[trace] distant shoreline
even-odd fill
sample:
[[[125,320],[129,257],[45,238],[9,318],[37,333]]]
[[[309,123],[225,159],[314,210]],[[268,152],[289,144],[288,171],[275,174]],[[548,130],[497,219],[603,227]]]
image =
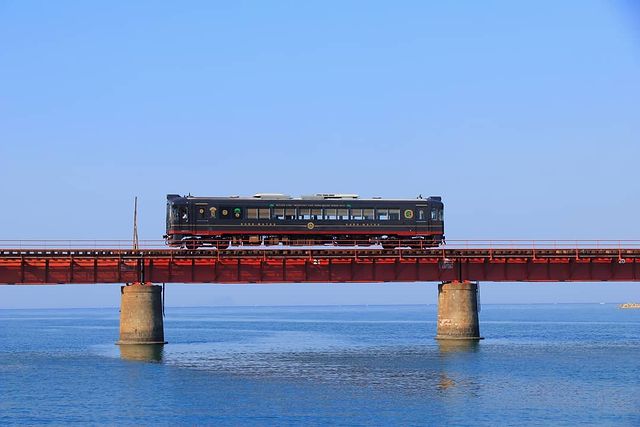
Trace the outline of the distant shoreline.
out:
[[[640,309],[640,303],[622,303],[624,304],[620,304],[619,307],[621,309]]]

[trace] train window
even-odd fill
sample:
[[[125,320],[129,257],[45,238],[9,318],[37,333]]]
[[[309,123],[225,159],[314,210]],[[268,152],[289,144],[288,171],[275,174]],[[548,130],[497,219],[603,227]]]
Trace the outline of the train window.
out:
[[[180,219],[184,221],[184,222],[188,222],[188,211],[187,206],[181,206],[179,209],[179,215]]]
[[[340,220],[348,220],[349,218],[349,214],[348,209],[338,209],[337,212],[337,218]]]
[[[286,208],[285,211],[285,219],[288,220],[292,220],[296,219],[296,209],[294,208]]]
[[[443,209],[439,209],[438,212],[438,219],[439,221],[443,221]]]
[[[336,220],[337,218],[337,210],[335,209],[325,209],[324,212],[324,219],[329,220]]]
[[[437,220],[437,216],[438,217],[436,208],[432,208],[431,211],[431,220]]]
[[[373,220],[375,219],[374,210],[375,209],[363,209],[363,216],[365,220]]]
[[[322,218],[322,209],[311,209],[311,219],[316,220],[321,220]]]
[[[247,208],[247,219],[258,219],[258,208]]]
[[[380,220],[388,220],[389,218],[388,209],[377,209],[377,219]]]
[[[271,217],[269,208],[259,208],[258,211],[258,215],[259,219],[270,219]]]
[[[300,208],[298,211],[298,219],[301,220],[310,220],[311,218],[311,209],[309,208]]]
[[[400,220],[400,209],[389,209],[389,220],[393,220],[397,221]]]
[[[418,212],[418,220],[425,220],[425,214],[423,209],[420,209]]]
[[[180,218],[179,212],[179,208],[176,206],[172,206],[171,211],[171,217],[170,217],[172,221],[178,221]]]
[[[285,212],[284,208],[274,208],[273,211],[273,217],[271,218],[278,220],[284,220],[285,218]]]
[[[363,214],[362,209],[358,209],[360,208],[356,209],[351,209],[351,219],[354,220],[362,220],[363,218]]]

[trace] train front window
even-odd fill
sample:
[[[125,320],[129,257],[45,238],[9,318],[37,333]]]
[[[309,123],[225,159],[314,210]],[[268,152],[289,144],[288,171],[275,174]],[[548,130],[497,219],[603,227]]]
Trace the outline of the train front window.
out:
[[[436,208],[432,208],[431,211],[431,217],[430,217],[433,221],[437,220],[438,216],[437,210]]]
[[[439,221],[443,221],[443,217],[444,213],[443,209],[439,209],[438,212],[438,219]]]

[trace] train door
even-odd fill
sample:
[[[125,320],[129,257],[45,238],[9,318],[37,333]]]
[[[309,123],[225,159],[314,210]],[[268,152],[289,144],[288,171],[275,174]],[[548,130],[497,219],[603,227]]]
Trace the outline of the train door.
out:
[[[194,207],[194,222],[193,220],[194,228],[194,234],[198,235],[207,229],[208,222],[209,216],[209,212],[207,203],[196,203]]]
[[[174,224],[176,224],[182,232],[188,234],[192,233],[193,229],[193,221],[192,223],[193,216],[192,209],[192,205],[188,203],[173,205],[174,220]]]
[[[415,217],[416,223],[416,231],[428,231],[429,208],[427,204],[418,204],[416,207],[416,213]]]

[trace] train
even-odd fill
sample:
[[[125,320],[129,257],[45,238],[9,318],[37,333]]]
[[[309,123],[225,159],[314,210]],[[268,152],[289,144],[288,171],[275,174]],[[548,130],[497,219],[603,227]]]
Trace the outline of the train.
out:
[[[214,247],[219,250],[226,249],[231,245],[292,245],[326,243],[337,245],[367,245],[380,244],[385,248],[396,247],[401,243],[412,247],[437,246],[444,242],[444,205],[440,196],[418,197],[414,199],[361,198],[355,194],[320,193],[296,198],[278,193],[259,193],[252,196],[204,197],[167,194],[166,227],[165,241],[169,246],[190,249]]]

